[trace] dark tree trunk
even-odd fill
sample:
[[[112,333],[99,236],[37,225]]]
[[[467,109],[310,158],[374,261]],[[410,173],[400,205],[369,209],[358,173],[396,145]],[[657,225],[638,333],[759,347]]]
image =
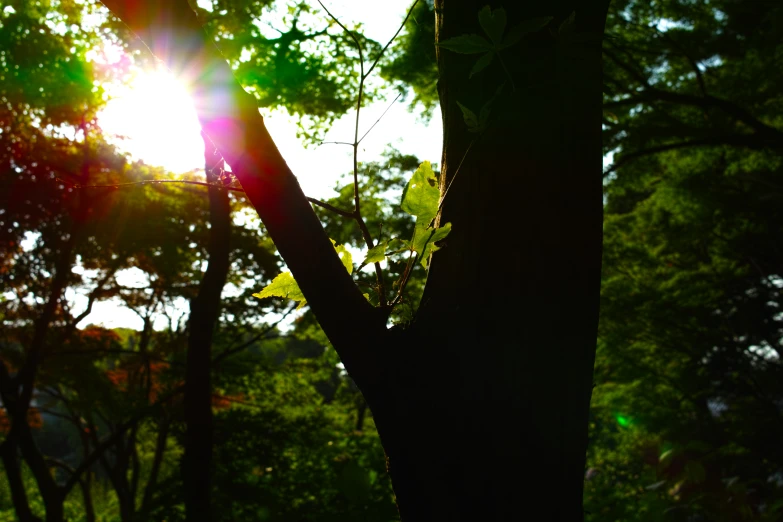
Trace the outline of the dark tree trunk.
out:
[[[208,266],[200,285],[197,297],[191,304],[184,404],[186,425],[185,450],[182,462],[182,468],[185,497],[186,519],[190,522],[211,520],[212,436],[212,394],[210,377],[211,359],[211,348],[214,330],[219,314],[221,293],[226,281],[229,266],[230,204],[227,191],[221,187],[210,187],[208,191],[210,232],[207,252]],[[218,184],[224,161],[215,152],[214,146],[205,135],[205,169],[208,182]]]
[[[9,485],[12,501],[17,518],[21,522],[41,522],[41,519],[35,516],[31,511],[22,479],[20,462],[16,447],[6,440],[0,447],[0,458],[2,458],[3,463]]]
[[[166,445],[169,431],[169,419],[164,415],[160,422],[157,435],[154,455],[149,478],[144,490],[141,508],[141,512],[144,513],[148,510],[152,500],[166,449]]]
[[[465,520],[515,520],[534,510],[547,520],[582,520],[582,491],[598,314],[602,232],[601,71],[600,39],[572,46],[561,45],[545,30],[500,53],[502,59],[468,80],[477,55],[462,55],[439,48],[439,89],[444,126],[441,195],[450,186],[439,221],[454,225],[445,248],[434,256],[417,321],[394,342],[396,356],[389,367],[386,389],[371,406],[388,456],[390,472],[403,521]],[[576,11],[576,31],[602,35],[607,1],[505,2],[509,27],[532,17],[555,16],[554,27]],[[486,1],[438,0],[436,29],[439,41],[469,33],[483,34],[477,16]],[[501,84],[505,86],[493,103],[485,133],[469,133],[457,101],[476,112],[494,96]]]

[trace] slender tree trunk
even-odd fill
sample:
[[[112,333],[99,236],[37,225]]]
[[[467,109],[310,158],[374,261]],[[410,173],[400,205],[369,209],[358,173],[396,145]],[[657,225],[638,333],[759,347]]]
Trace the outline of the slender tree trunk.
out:
[[[164,416],[160,423],[157,435],[154,456],[149,477],[144,491],[141,508],[141,513],[146,513],[151,503],[165,452],[169,429],[169,419]]]
[[[87,472],[83,480],[79,481],[82,492],[83,502],[84,508],[85,522],[95,522],[96,519],[92,494],[91,490],[92,482],[89,471]]]
[[[7,440],[0,446],[0,457],[2,459],[11,494],[12,501],[17,518],[20,522],[42,522],[40,518],[36,517],[32,512],[30,508],[21,473],[21,468],[17,452],[16,447]]]
[[[230,206],[227,190],[220,187],[210,187],[208,191],[210,232],[207,252],[208,266],[200,285],[198,295],[191,304],[184,403],[186,428],[185,441],[185,450],[182,462],[182,469],[185,494],[186,521],[190,522],[211,520],[211,489],[213,430],[212,425],[212,394],[210,377],[211,359],[211,348],[214,330],[219,314],[221,293],[226,281],[229,266]],[[223,168],[223,160],[215,152],[214,146],[205,135],[205,168],[208,183],[219,183],[219,177]]]

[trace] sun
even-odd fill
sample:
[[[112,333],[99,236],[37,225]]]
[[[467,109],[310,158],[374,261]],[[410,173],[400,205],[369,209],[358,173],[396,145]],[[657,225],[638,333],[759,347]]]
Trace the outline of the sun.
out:
[[[132,81],[125,85],[112,89],[111,98],[98,117],[98,123],[110,139],[114,138],[122,150],[129,152],[134,159],[140,159],[151,165],[160,166],[173,173],[180,173],[203,167],[203,143],[200,133],[200,128],[192,98],[183,84],[168,70],[160,68],[152,71],[138,71]]]

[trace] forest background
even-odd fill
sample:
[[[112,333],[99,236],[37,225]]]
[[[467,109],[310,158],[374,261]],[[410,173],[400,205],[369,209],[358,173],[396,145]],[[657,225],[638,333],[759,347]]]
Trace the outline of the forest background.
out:
[[[11,383],[35,342],[46,346],[26,419],[32,447],[1,444],[5,480],[0,481],[0,520],[33,520],[60,507],[65,520],[184,520],[182,459],[186,416],[181,403],[189,332],[189,306],[206,284],[206,264],[225,265],[226,279],[212,344],[214,433],[211,472],[215,512],[220,520],[395,520],[397,515],[381,447],[370,411],[312,316],[284,299],[252,297],[285,269],[239,190],[210,189],[191,183],[146,183],[151,180],[209,182],[239,188],[207,146],[203,170],[182,174],[130,159],[102,128],[99,115],[113,87],[136,66],[153,70],[155,62],[102,6],[88,2],[5,2],[0,19],[0,231],[2,302],[0,431],[10,432]],[[783,8],[775,2],[612,1],[604,44],[605,223],[601,310],[585,487],[586,520],[780,520],[783,516],[783,391],[781,383],[783,260],[783,116]],[[354,111],[359,87],[355,47],[347,34],[318,5],[226,2],[198,3],[208,29],[270,121],[290,114],[303,142],[320,151],[334,147],[334,164],[352,170],[339,144],[318,144],[337,119]],[[432,4],[420,0],[365,90],[365,100],[383,108],[363,118],[363,134],[388,107],[432,119],[437,103]],[[439,161],[401,143],[400,149],[360,156],[359,181],[367,227],[387,239],[411,237],[415,222],[398,205],[404,188],[423,160]],[[352,221],[321,206],[315,206],[330,238],[349,249],[348,264],[357,268],[366,254],[362,234]],[[422,290],[425,268],[389,259],[385,268],[397,278],[409,271],[406,299],[391,319],[403,323]],[[136,316],[139,329],[87,325],[89,313],[103,301]],[[327,204],[338,209],[352,207],[354,182],[344,177]],[[354,278],[372,296],[373,272],[355,269]],[[369,56],[387,43],[360,36]],[[217,244],[211,232],[219,227],[231,240]],[[275,31],[259,29],[273,15]],[[491,306],[476,292],[475,307]],[[369,137],[389,123],[382,117]],[[477,361],[488,347],[476,346]]]

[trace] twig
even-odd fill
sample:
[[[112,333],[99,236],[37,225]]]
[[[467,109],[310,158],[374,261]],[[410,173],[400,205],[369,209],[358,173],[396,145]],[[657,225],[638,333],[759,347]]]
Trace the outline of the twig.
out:
[[[360,75],[358,93],[356,105],[356,114],[354,130],[353,155],[354,212],[353,216],[359,227],[368,250],[374,248],[374,242],[364,221],[361,214],[361,207],[358,174],[358,156],[360,112],[362,104],[365,79],[369,73],[365,74],[363,49],[357,37],[330,12],[324,5],[321,0],[317,0],[331,19],[335,21],[355,42],[359,55]],[[378,287],[380,308],[386,308],[385,288],[382,269],[378,261],[374,265]],[[380,55],[375,62],[379,59]]]
[[[367,76],[371,73],[378,63],[380,59],[391,44],[394,41],[406,24],[418,2],[418,0],[414,0],[412,6],[410,7],[406,16],[396,32],[383,48],[378,55],[367,72],[366,74]]]
[[[320,141],[319,146],[322,145],[328,144],[343,145],[353,146],[353,143],[349,142],[335,141]]]
[[[354,213],[348,211],[342,210],[330,204],[311,197],[306,197],[307,200],[313,204],[319,206],[328,210],[344,217],[350,218],[354,218]]]
[[[381,115],[376,121],[365,133],[358,141],[360,144],[363,140],[373,129],[381,120],[390,109],[397,101],[402,95],[402,93],[398,93],[398,94],[395,98],[384,111]]]
[[[260,340],[268,339],[267,334],[277,327],[290,313],[297,308],[292,306],[288,308],[282,316],[276,321],[265,328],[259,333],[247,341],[238,346],[226,349],[212,359],[212,364],[219,362],[230,355],[241,351]]]
[[[438,208],[439,213],[448,193],[462,166],[468,154],[472,147],[475,143],[477,138],[474,138],[469,145],[466,150],[459,164],[443,195],[439,203]]]
[[[152,184],[171,183],[177,183],[221,188],[226,190],[240,192],[244,192],[244,190],[240,188],[236,188],[219,184],[212,184],[203,182],[186,180],[147,180],[135,182],[130,182],[110,184],[100,185],[82,185],[69,182],[60,178],[56,178],[54,179],[75,188],[81,189],[90,188],[114,188],[114,189],[125,186]]]

